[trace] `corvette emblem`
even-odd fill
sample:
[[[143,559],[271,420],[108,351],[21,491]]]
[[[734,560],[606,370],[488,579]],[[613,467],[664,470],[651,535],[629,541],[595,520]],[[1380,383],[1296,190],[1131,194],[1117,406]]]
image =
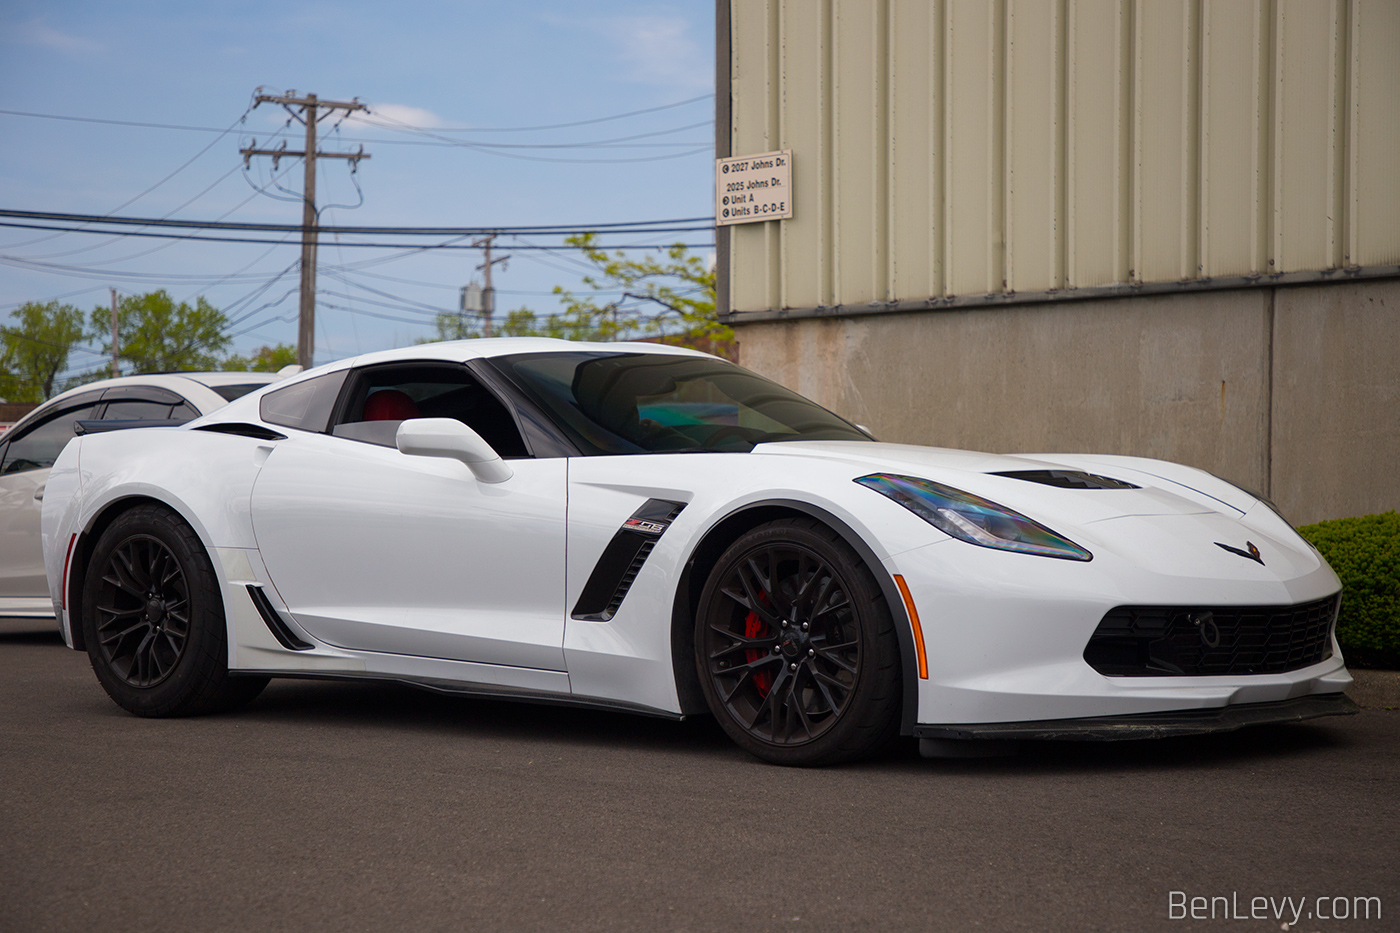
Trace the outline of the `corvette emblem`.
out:
[[[624,524],[624,528],[648,534],[659,535],[666,530],[668,524],[635,518],[629,518]]]
[[[1229,552],[1257,562],[1262,566],[1264,563],[1259,550],[1252,542],[1246,542],[1246,546],[1247,550],[1236,548],[1220,542],[1215,542],[1217,546]]]

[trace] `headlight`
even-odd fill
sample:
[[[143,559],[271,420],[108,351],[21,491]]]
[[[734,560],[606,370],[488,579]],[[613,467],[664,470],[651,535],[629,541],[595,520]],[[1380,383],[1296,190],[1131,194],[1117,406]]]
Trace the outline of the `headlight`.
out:
[[[996,549],[1087,562],[1093,558],[1090,552],[1034,521],[1014,511],[971,494],[925,479],[885,473],[877,473],[858,478],[854,481],[892,499],[948,535],[971,544]]]

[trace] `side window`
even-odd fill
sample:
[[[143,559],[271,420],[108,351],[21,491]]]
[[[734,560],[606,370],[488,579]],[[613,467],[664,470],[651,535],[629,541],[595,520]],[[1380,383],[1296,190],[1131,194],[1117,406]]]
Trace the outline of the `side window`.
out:
[[[109,402],[101,420],[141,420],[166,419],[170,417],[171,404],[167,402],[157,402],[138,400],[123,400]]]
[[[342,370],[305,380],[266,394],[260,399],[260,417],[271,424],[322,433],[326,431],[332,411],[346,376],[346,371]]]
[[[191,405],[186,401],[172,407],[171,412],[168,417],[183,422],[193,420],[199,417],[200,413]]]
[[[394,447],[397,427],[403,420],[434,417],[455,419],[472,428],[504,458],[523,458],[531,456],[512,416],[502,402],[463,366],[437,363],[410,363],[368,368],[356,372],[344,403],[344,408],[332,432],[336,436]]]
[[[51,468],[64,446],[74,435],[74,422],[91,418],[96,407],[95,403],[85,406],[68,409],[57,414],[28,430],[21,436],[10,438],[0,470],[4,474]]]

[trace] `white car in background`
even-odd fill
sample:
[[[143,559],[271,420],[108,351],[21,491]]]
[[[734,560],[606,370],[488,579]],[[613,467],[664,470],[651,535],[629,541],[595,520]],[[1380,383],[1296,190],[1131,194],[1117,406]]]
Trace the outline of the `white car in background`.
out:
[[[52,618],[54,613],[45,574],[40,534],[41,505],[51,465],[74,434],[77,421],[103,421],[177,425],[217,410],[233,400],[283,377],[276,374],[245,372],[197,372],[193,373],[139,375],[99,381],[64,392],[35,409],[0,435],[0,617]]]

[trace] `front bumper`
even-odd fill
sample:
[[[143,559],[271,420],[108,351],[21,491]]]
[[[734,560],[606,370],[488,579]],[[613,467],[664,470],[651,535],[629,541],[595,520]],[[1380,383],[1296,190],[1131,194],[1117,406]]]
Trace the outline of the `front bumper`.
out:
[[[1213,708],[1059,720],[943,725],[917,725],[913,734],[920,739],[953,740],[1040,740],[1117,741],[1194,735],[1233,731],[1249,725],[1298,722],[1326,716],[1356,714],[1360,708],[1342,692],[1300,697],[1276,702],[1243,704]]]
[[[1055,724],[1154,714],[1210,717],[1217,710],[1341,694],[1352,682],[1332,634],[1330,656],[1298,669],[1144,676],[1110,676],[1096,670],[1086,661],[1084,651],[1107,612],[1121,606],[1287,607],[1315,602],[1336,594],[1341,585],[1326,563],[1314,559],[1311,567],[1262,567],[1239,559],[1214,578],[1143,568],[1102,548],[1091,562],[1071,562],[994,551],[949,540],[887,557],[886,570],[904,576],[920,616],[928,663],[928,678],[917,680],[918,726],[957,728],[1039,722]]]

